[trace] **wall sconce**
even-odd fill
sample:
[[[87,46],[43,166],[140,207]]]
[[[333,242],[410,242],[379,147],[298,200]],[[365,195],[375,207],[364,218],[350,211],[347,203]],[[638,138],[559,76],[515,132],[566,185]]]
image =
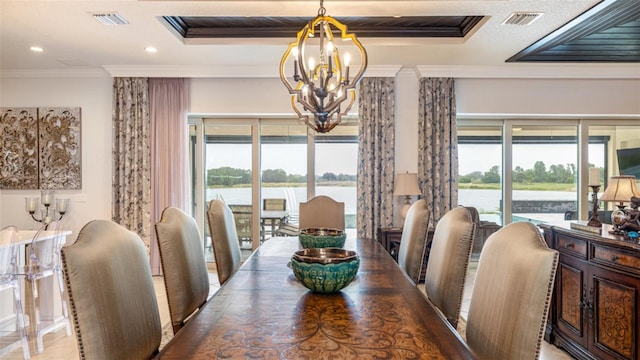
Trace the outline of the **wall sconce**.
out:
[[[405,196],[405,203],[402,208],[401,212],[403,221],[406,217],[408,211],[411,205],[411,196],[418,195],[422,195],[418,183],[418,178],[416,173],[407,173],[397,174],[396,176],[394,188],[394,196]]]
[[[42,190],[40,199],[35,197],[29,197],[25,198],[25,209],[31,216],[33,220],[47,225],[54,220],[61,220],[68,210],[69,199],[54,198],[53,191],[49,190]],[[38,202],[41,202],[43,208],[40,208],[41,219],[36,218],[35,213],[39,207]],[[59,215],[59,218],[55,219],[55,215],[56,211]],[[55,201],[55,208],[50,208]]]

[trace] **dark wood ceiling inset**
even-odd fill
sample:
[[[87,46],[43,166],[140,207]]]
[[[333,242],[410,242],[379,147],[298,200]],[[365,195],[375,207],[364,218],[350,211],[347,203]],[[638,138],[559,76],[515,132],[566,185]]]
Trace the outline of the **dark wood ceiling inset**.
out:
[[[214,17],[183,16],[165,16],[164,19],[184,38],[264,38],[293,37],[312,18],[306,17]],[[470,31],[482,20],[483,16],[421,16],[396,18],[390,17],[336,17],[336,19],[348,26],[349,30],[361,37],[463,37]]]
[[[507,60],[507,62],[640,62],[640,0],[605,0],[562,27]]]

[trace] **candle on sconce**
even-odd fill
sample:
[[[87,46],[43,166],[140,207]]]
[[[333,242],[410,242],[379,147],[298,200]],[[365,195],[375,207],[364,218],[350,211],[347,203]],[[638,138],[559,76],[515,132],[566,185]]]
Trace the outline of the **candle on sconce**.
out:
[[[53,193],[50,191],[46,190],[42,190],[41,193],[41,200],[43,205],[48,206],[52,204],[53,200]]]
[[[600,186],[600,169],[598,168],[590,168],[589,171],[589,180],[588,185],[591,186]]]
[[[68,206],[69,199],[56,199],[56,210],[61,214],[65,214],[67,210]]]
[[[38,205],[39,199],[37,198],[31,198],[27,197],[26,199],[25,197],[25,210],[30,213],[34,213],[36,210]]]

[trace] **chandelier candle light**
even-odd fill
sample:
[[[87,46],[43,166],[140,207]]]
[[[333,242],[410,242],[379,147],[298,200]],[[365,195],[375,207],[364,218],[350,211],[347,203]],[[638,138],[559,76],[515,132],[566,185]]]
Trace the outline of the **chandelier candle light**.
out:
[[[33,220],[47,225],[54,220],[56,211],[60,216],[57,220],[61,220],[67,212],[68,208],[69,199],[55,199],[56,207],[50,212],[50,208],[54,201],[53,191],[47,190],[41,190],[41,199],[27,197],[25,200],[25,209],[31,216]],[[40,209],[41,217],[40,219],[36,218],[34,214],[38,208],[38,201],[45,207]]]
[[[280,65],[280,77],[291,95],[291,104],[299,119],[305,122],[307,126],[319,133],[327,133],[340,123],[342,116],[346,115],[351,108],[355,100],[356,94],[355,88],[362,78],[367,66],[367,56],[366,51],[353,33],[348,33],[347,26],[330,16],[326,16],[326,11],[321,0],[318,15],[297,33],[297,40],[291,43],[283,56]],[[350,77],[350,66],[353,66],[354,53],[359,54],[359,67],[354,77]],[[335,38],[339,34],[341,41],[340,46],[355,48],[355,53],[341,52]],[[293,64],[293,71],[289,71],[293,78],[293,82],[286,76],[288,64]],[[346,101],[345,106],[341,104]]]

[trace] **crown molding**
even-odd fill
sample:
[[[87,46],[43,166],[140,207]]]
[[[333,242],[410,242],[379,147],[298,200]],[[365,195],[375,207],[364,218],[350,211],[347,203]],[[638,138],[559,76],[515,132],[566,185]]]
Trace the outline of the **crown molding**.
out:
[[[443,65],[421,65],[417,66],[417,72],[420,77],[441,77],[464,78],[480,78],[541,79],[640,79],[640,67],[637,63],[621,64],[577,64],[507,64],[496,66],[475,66]]]
[[[130,77],[134,76],[157,77],[178,77],[199,78],[203,77],[212,78],[279,78],[279,68],[276,66],[243,66],[231,65],[229,66],[105,66],[105,70],[114,77]],[[402,67],[401,65],[381,65],[377,66],[369,66],[365,73],[365,77],[395,77],[398,72]]]
[[[415,72],[418,77],[486,78],[525,79],[640,79],[640,66],[636,63],[622,64],[508,64],[493,66],[433,65],[404,66],[400,65],[373,65],[368,67],[365,73],[365,77],[396,77],[399,72]],[[197,78],[279,78],[279,69],[275,66],[268,65],[258,66],[241,66],[237,65],[221,66],[114,66],[99,68],[77,69],[10,69],[0,71],[0,78],[103,77],[174,77]]]
[[[14,69],[4,70],[0,71],[0,78],[57,78],[61,77],[70,78],[91,78],[110,77],[110,74],[101,68],[89,68],[85,69]]]

